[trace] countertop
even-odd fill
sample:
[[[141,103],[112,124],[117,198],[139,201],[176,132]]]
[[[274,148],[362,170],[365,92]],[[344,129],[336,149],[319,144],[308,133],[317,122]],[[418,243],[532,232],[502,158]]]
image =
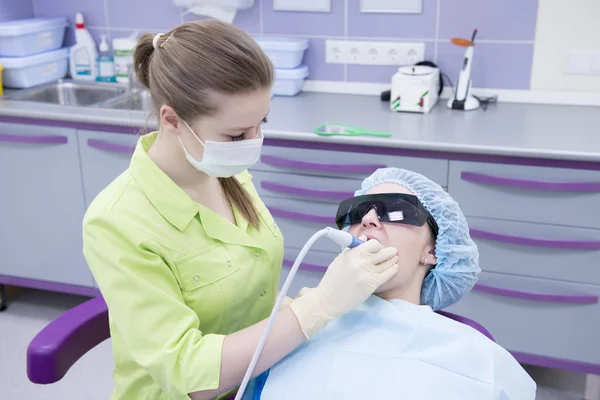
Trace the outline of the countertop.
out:
[[[600,107],[594,107],[500,103],[490,105],[487,111],[480,109],[468,112],[450,110],[440,101],[429,114],[392,113],[389,109],[389,103],[382,103],[376,96],[313,93],[305,92],[295,97],[273,97],[268,122],[262,129],[266,138],[282,139],[436,151],[600,162]],[[152,129],[156,128],[156,121],[145,112],[84,107],[71,107],[0,100],[0,117],[5,116],[65,121]],[[324,122],[336,122],[363,127],[370,130],[387,131],[393,135],[388,138],[364,137],[322,137],[312,133],[313,129]]]

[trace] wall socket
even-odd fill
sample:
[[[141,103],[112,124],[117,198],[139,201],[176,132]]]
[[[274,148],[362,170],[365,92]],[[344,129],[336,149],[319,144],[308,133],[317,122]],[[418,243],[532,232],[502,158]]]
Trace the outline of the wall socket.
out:
[[[578,50],[574,49],[568,51],[565,60],[565,74],[582,75],[600,75],[600,50]]]
[[[389,42],[345,41],[343,40],[326,40],[326,63],[369,65],[387,65],[394,66],[413,65],[418,62],[424,60],[425,43]]]

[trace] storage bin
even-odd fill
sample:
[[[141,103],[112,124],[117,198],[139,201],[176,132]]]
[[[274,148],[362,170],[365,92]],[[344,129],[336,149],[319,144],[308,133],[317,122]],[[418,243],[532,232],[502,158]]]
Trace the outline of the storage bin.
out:
[[[280,96],[294,96],[302,90],[304,79],[309,75],[308,67],[304,65],[294,69],[275,69],[275,82],[273,88],[273,94]]]
[[[257,37],[256,40],[263,50],[269,57],[273,63],[275,68],[280,68],[291,69],[300,66],[302,63],[305,51],[309,46],[308,39],[280,37]]]
[[[68,25],[66,18],[55,18],[51,19],[35,18],[31,18],[0,23],[0,57],[22,57],[53,50],[61,48],[64,39],[66,28]]]
[[[26,57],[8,57],[0,58],[0,64],[4,66],[3,75],[3,83],[5,87],[14,88],[26,88],[54,81],[65,77],[68,69],[69,48],[63,48],[58,50],[37,54]]]

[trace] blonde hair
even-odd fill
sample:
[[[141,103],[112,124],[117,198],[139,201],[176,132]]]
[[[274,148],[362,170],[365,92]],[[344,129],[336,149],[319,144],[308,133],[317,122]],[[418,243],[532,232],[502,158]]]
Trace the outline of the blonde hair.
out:
[[[214,93],[229,94],[243,94],[272,87],[274,76],[273,65],[268,57],[254,40],[248,34],[231,24],[215,20],[203,20],[183,24],[164,34],[155,35],[143,34],[134,52],[135,71],[138,79],[149,91],[156,111],[163,105],[170,105],[182,120],[189,121],[215,113],[217,109],[210,95]],[[259,218],[251,197],[234,176],[230,178],[218,178],[227,198],[256,229],[259,225]]]

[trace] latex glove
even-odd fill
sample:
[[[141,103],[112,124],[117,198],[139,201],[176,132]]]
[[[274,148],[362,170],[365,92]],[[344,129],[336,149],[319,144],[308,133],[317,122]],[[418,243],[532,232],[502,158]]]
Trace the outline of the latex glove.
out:
[[[291,298],[287,296],[285,296],[281,304],[280,309],[280,310],[285,308],[285,307],[289,306],[294,299]],[[303,287],[304,288],[300,289],[296,297],[295,298],[301,297],[302,295],[307,293],[308,291],[313,290],[313,288]],[[280,292],[278,290],[277,295],[278,298]]]
[[[281,304],[280,309],[280,310],[285,308],[285,307],[289,306],[293,299],[287,296],[285,296]]]
[[[398,267],[397,248],[384,248],[377,240],[370,240],[352,249],[346,249],[332,262],[318,286],[311,290],[304,290],[290,305],[298,320],[304,335],[308,339],[334,319],[354,309],[365,301],[383,284],[396,274]]]

